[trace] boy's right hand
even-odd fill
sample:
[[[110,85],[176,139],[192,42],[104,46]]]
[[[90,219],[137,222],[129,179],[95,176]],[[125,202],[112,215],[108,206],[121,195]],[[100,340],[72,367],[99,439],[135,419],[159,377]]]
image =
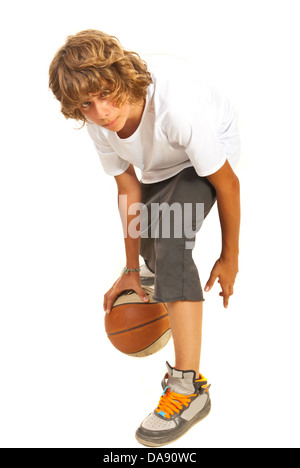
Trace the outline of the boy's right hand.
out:
[[[149,300],[144,290],[142,289],[141,284],[140,276],[139,272],[130,272],[127,274],[123,273],[106,293],[104,296],[103,308],[106,313],[110,313],[112,305],[117,297],[125,290],[134,290],[139,296],[143,302],[148,302]]]

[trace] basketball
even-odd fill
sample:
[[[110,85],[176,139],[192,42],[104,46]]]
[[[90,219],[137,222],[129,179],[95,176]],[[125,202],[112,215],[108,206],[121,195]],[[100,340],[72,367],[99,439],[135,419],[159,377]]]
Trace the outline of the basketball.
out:
[[[131,290],[123,291],[116,299],[111,309],[111,312],[105,316],[105,330],[110,341],[116,349],[125,354],[136,357],[144,357],[155,353],[163,348],[170,339],[171,333],[167,308],[166,304],[154,301],[153,296],[153,289],[146,287],[142,287],[149,299],[148,303],[143,302],[135,291]]]

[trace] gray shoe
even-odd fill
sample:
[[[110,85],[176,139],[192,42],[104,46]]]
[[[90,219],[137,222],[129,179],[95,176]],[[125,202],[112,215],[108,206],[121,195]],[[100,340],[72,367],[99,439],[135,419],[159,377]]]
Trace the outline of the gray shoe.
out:
[[[155,447],[166,445],[176,440],[186,433],[192,426],[203,419],[209,414],[211,407],[211,403],[208,390],[210,386],[205,378],[200,374],[200,379],[195,380],[195,371],[181,371],[173,368],[167,363],[168,372],[162,382],[162,386],[164,390],[158,406],[141,424],[136,433],[136,437],[137,441],[146,446]]]
[[[141,283],[142,286],[153,286],[154,284],[154,282],[155,274],[149,270],[149,269],[146,264],[143,264],[141,267],[140,273]]]

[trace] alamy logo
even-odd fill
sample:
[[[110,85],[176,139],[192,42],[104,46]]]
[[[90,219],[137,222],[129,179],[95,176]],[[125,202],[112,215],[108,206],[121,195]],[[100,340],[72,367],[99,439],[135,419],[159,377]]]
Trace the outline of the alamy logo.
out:
[[[185,238],[185,249],[192,249],[195,244],[195,236],[202,224],[204,219],[204,203],[199,203],[194,204],[194,214],[193,212],[193,203],[174,203],[170,205],[166,202],[162,203],[151,203],[149,213],[146,205],[142,203],[135,203],[128,205],[127,195],[119,195],[119,209],[122,221],[124,237],[130,237],[135,239],[139,237],[146,238]]]

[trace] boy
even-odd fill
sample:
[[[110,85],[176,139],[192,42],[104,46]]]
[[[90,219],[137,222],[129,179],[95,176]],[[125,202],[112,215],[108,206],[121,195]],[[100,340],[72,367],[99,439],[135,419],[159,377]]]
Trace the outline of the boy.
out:
[[[141,424],[136,433],[137,440],[147,446],[161,446],[172,442],[182,436],[193,425],[208,415],[211,405],[207,381],[199,371],[201,350],[203,295],[197,268],[192,257],[193,242],[203,220],[217,200],[222,232],[222,251],[211,272],[204,291],[209,291],[218,277],[222,289],[223,305],[227,308],[238,270],[240,212],[239,181],[233,170],[239,158],[240,144],[235,112],[231,104],[212,87],[203,84],[185,62],[167,57],[154,57],[145,63],[137,54],[123,49],[116,38],[95,30],[86,30],[68,38],[66,44],[57,52],[50,66],[50,88],[61,104],[61,110],[65,117],[82,121],[94,142],[105,172],[115,177],[119,195],[127,196],[125,204],[118,202],[124,228],[124,238],[127,263],[121,275],[104,296],[103,310],[109,313],[116,297],[124,290],[131,289],[137,292],[142,300],[148,300],[142,287],[149,279],[154,281],[154,299],[167,304],[175,351],[175,363],[173,368],[167,362],[167,373],[162,382],[164,391],[157,407]],[[158,205],[166,207],[178,206],[184,210],[187,204],[204,204],[202,216],[192,214],[192,220],[177,216],[174,224],[166,236],[159,231],[166,228],[163,215],[152,217],[151,210]],[[147,212],[140,217],[140,236],[129,236],[128,226],[133,219],[130,208],[134,203],[143,204]],[[142,170],[140,182],[136,177],[134,166]],[[146,260],[141,270],[139,264],[139,254]],[[184,227],[181,237],[175,230]],[[141,284],[141,272],[145,280]],[[153,229],[154,219],[157,227]],[[193,234],[187,235],[186,229]]]

